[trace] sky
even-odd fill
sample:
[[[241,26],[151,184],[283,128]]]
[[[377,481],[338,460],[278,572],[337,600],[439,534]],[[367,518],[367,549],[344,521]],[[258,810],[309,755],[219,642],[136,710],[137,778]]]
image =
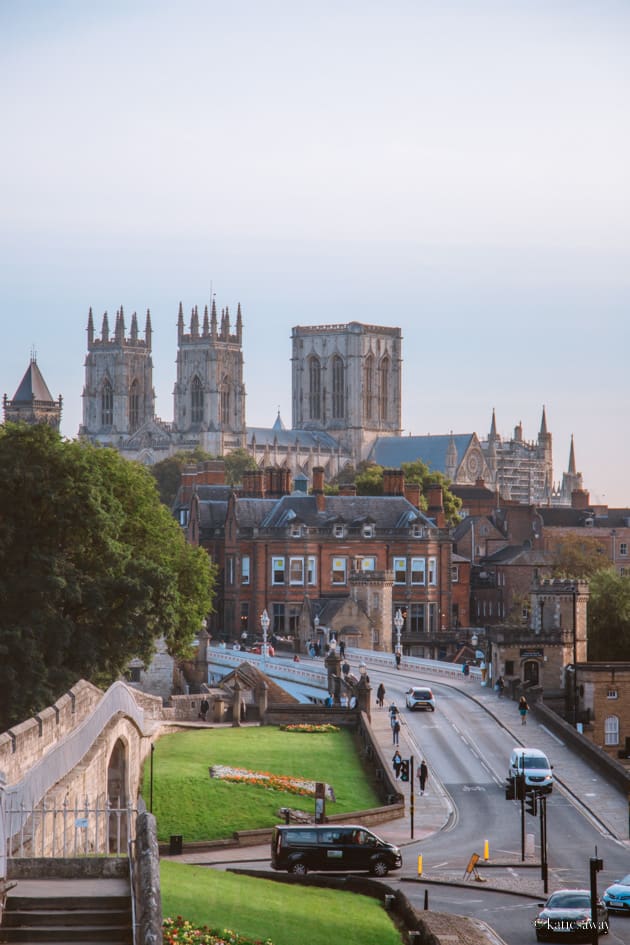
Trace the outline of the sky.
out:
[[[577,467],[593,502],[630,506],[627,361],[630,284],[630,4],[625,0],[262,0],[0,1],[0,320],[0,393],[13,397],[33,352],[54,398],[63,395],[62,433],[74,438],[81,422],[88,309],[93,308],[97,328],[122,305],[127,316],[151,310],[156,415],[172,421],[179,301],[188,320],[193,305],[242,306],[248,426],[271,426],[279,409],[286,426],[291,426],[291,333],[293,326],[360,322],[401,327],[403,334],[403,428],[409,434],[475,433],[487,436],[494,407],[499,434],[509,438],[520,421],[525,439],[536,439],[544,405],[553,442],[555,480],[567,467],[572,434]]]

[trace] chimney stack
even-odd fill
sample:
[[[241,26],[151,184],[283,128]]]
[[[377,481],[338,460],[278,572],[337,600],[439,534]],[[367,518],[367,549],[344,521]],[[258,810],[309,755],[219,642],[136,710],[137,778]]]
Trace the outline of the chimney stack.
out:
[[[444,528],[446,524],[446,518],[444,513],[443,496],[443,491],[441,485],[431,485],[427,488],[428,516],[435,519],[436,525],[440,528]]]
[[[312,492],[316,499],[317,512],[323,512],[325,509],[324,482],[324,468],[320,466],[313,468],[312,472],[313,478],[313,483]]]
[[[571,508],[578,510],[587,510],[590,506],[590,496],[589,492],[583,489],[578,489],[571,492]]]

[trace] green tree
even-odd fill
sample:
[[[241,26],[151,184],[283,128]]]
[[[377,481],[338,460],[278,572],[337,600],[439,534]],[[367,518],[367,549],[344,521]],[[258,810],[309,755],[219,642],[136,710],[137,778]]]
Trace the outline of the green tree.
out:
[[[610,566],[602,541],[591,535],[567,532],[554,541],[550,549],[554,554],[553,576],[564,578],[589,578],[597,572]]]
[[[256,461],[245,448],[239,448],[224,456],[216,457],[197,448],[193,451],[180,452],[168,458],[157,463],[149,469],[157,483],[160,499],[164,504],[171,508],[176,498],[181,483],[182,471],[186,465],[197,465],[205,461],[216,459],[221,459],[225,466],[226,484],[237,486],[242,482],[244,470],[257,468]]]
[[[588,659],[596,661],[619,660],[624,661],[630,660],[630,577],[620,575],[612,568],[597,570],[589,579],[590,593],[588,608]]]
[[[430,470],[428,466],[420,460],[407,463],[403,463],[401,467],[407,483],[418,483],[421,488],[420,509],[427,511],[426,493],[429,487],[433,485],[442,486],[445,516],[448,525],[453,525],[459,521],[459,510],[461,506],[461,500],[450,491],[450,481],[442,473]],[[383,495],[383,467],[376,464],[364,464],[362,469],[358,471],[355,480],[358,495]]]
[[[173,655],[185,656],[204,616],[211,610],[215,572],[205,551],[188,546],[178,525],[158,498],[154,481],[141,465],[124,460],[116,451],[64,440],[47,426],[6,425],[0,428],[0,595],[0,730],[42,709],[82,677],[104,686],[120,676],[134,656],[149,662],[157,637],[164,636]]]

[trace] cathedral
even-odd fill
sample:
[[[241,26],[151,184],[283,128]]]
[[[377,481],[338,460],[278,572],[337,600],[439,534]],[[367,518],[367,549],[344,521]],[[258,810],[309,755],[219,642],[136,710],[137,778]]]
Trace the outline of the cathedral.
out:
[[[270,428],[246,426],[246,396],[243,375],[243,322],[240,304],[233,319],[227,306],[218,314],[215,301],[202,314],[195,306],[186,325],[181,303],[177,323],[177,349],[173,421],[165,421],[155,416],[151,315],[147,310],[142,333],[135,311],[127,324],[122,306],[116,313],[112,329],[106,312],[97,331],[91,308],[88,316],[82,424],[78,436],[91,442],[116,448],[126,457],[150,465],[179,452],[200,448],[215,457],[245,448],[262,468],[277,467],[289,470],[297,489],[309,487],[314,467],[323,467],[327,481],[365,459],[391,469],[419,459],[457,484],[473,485],[481,480],[504,500],[536,505],[571,506],[571,492],[583,488],[581,474],[576,471],[573,439],[570,446],[569,464],[560,484],[553,483],[552,443],[544,407],[537,439],[525,441],[520,422],[509,439],[498,435],[494,410],[488,435],[481,439],[476,433],[423,436],[402,435],[402,333],[399,327],[374,326],[356,322],[292,328],[292,428],[287,430],[279,414]],[[60,416],[61,400],[55,405],[34,361],[12,401],[5,400],[5,420],[13,419],[22,403],[22,418],[36,423],[35,412],[49,423]]]

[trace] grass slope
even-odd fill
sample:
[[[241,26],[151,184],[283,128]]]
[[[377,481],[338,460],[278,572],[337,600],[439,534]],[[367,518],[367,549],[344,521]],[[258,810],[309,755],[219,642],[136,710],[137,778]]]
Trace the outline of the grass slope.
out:
[[[219,872],[215,870],[163,861],[161,867],[162,901],[164,916],[182,915],[197,925],[206,925],[212,928],[229,928],[256,939],[270,939],[274,945],[330,945],[337,942],[346,945],[400,945],[401,937],[380,903],[370,898],[350,893],[276,883],[271,881]]]
[[[279,821],[278,808],[289,807],[314,813],[314,799],[259,785],[237,784],[209,778],[210,765],[220,764],[328,783],[334,787],[336,802],[327,801],[327,815],[380,806],[379,798],[362,765],[351,733],[343,730],[336,733],[288,733],[274,727],[264,727],[202,729],[165,735],[156,742],[153,763],[153,811],[157,820],[159,840],[166,840],[173,834],[182,835],[185,841],[221,839],[231,836],[234,831],[272,826]],[[145,764],[143,796],[149,798],[149,765]]]

